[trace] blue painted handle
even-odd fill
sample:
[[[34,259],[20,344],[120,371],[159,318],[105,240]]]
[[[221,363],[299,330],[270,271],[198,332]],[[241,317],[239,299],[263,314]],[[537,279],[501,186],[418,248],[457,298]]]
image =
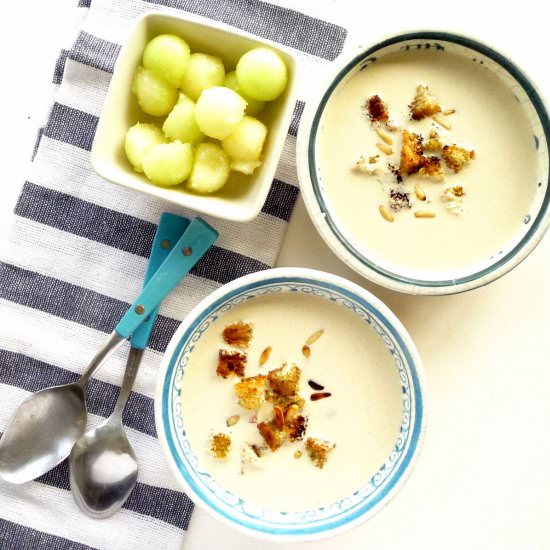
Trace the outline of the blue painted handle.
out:
[[[159,223],[152,246],[149,261],[144,279],[144,286],[145,286],[170,253],[175,245],[180,239],[190,223],[189,219],[169,213],[163,213],[160,219]],[[146,318],[131,336],[131,346],[138,349],[145,349],[152,331],[158,310],[157,306]]]
[[[137,328],[154,310],[167,295],[191,269],[218,238],[218,232],[200,218],[195,218],[190,224],[169,255],[144,288],[139,296],[115,328],[116,333],[123,338],[128,338]]]

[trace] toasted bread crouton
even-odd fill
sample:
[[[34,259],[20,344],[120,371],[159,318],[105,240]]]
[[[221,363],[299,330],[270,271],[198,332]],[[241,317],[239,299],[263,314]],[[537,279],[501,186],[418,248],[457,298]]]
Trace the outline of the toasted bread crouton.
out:
[[[258,375],[251,377],[245,378],[234,385],[234,390],[238,398],[240,405],[244,408],[250,410],[258,409],[265,401],[266,393],[266,375]]]
[[[399,171],[401,175],[409,175],[417,172],[422,166],[424,161],[423,152],[423,141],[422,136],[404,129],[402,131],[402,145]]]
[[[468,151],[467,149],[454,145],[445,145],[442,150],[442,157],[448,167],[457,173],[463,169],[475,156],[475,151]]]
[[[389,119],[388,111],[386,105],[378,95],[373,95],[364,103],[364,108],[368,115],[371,121],[375,123],[387,123]]]
[[[411,113],[411,118],[415,120],[420,120],[438,113],[441,112],[441,108],[438,102],[431,93],[428,86],[418,85],[416,90],[416,94],[413,102],[408,106]]]
[[[289,363],[285,363],[282,367],[270,371],[267,376],[270,387],[274,393],[283,396],[288,396],[296,394],[299,390],[299,386],[301,371],[295,364]]]
[[[218,459],[224,459],[228,457],[230,450],[231,444],[231,440],[229,436],[223,433],[217,433],[212,436],[210,444],[210,449],[214,457]]]
[[[286,432],[283,430],[278,428],[274,420],[270,420],[272,421],[258,423],[257,426],[260,433],[267,445],[271,451],[275,451],[283,444],[286,439]]]
[[[248,348],[252,335],[252,325],[248,323],[238,322],[230,325],[225,328],[222,335],[227,344],[245,349]]]
[[[229,351],[224,349],[220,349],[218,355],[218,363],[216,371],[217,375],[226,378],[233,376],[243,377],[245,373],[245,369],[247,358],[246,354],[238,352]]]
[[[261,455],[257,450],[258,449],[255,445],[251,445],[245,442],[241,448],[241,473],[243,474],[249,471],[260,469],[262,464],[260,459]]]
[[[423,165],[418,172],[421,177],[429,178],[436,181],[444,181],[444,170],[440,158],[433,156],[429,157],[424,157],[424,161]]]
[[[310,458],[317,467],[322,469],[327,461],[329,453],[335,448],[335,444],[331,442],[317,438],[309,437],[306,441],[305,448],[308,453]]]
[[[443,148],[443,144],[437,131],[435,130],[431,130],[428,139],[423,141],[423,147],[425,151],[439,151]]]

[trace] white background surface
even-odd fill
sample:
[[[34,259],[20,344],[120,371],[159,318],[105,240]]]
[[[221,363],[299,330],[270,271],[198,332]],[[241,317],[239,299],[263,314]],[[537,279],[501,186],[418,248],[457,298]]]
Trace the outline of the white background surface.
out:
[[[376,549],[415,548],[429,549],[550,548],[547,530],[550,483],[548,423],[550,416],[550,368],[545,350],[550,327],[550,236],[546,237],[532,255],[514,271],[488,287],[458,296],[430,298],[403,296],[369,284],[348,270],[326,247],[315,232],[300,199],[290,227],[278,265],[298,265],[326,270],[359,282],[388,304],[408,328],[423,358],[430,388],[429,426],[424,448],[412,477],[388,507],[361,527],[332,539],[306,545],[268,544],[240,535],[196,510],[184,546],[185,550],[209,549],[240,550],[306,548],[314,550],[370,548]],[[51,100],[51,77],[59,49],[70,47],[76,0],[29,0],[8,3],[4,9],[0,47],[3,71],[0,146],[2,173],[0,185],[0,232],[6,229],[33,146],[36,130],[44,119]],[[482,38],[513,57],[537,82],[544,95],[550,95],[550,75],[547,55],[548,22],[540,11],[541,2],[523,1],[509,8],[502,4],[465,1],[455,3],[399,1],[387,3],[333,0],[335,22],[346,22],[351,30],[348,44],[368,44],[381,36],[404,29],[427,28],[453,30]],[[313,12],[315,3],[303,4]]]

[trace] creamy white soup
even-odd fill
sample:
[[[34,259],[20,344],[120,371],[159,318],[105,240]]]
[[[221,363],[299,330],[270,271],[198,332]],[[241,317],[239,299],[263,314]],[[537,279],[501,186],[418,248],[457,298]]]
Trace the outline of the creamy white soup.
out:
[[[387,55],[358,72],[338,87],[328,103],[322,116],[318,136],[317,160],[328,205],[335,220],[346,236],[367,256],[390,269],[440,272],[468,268],[495,258],[524,228],[523,220],[534,198],[536,173],[535,144],[525,110],[508,86],[485,65],[457,54],[427,50],[411,50]],[[432,130],[437,131],[443,144],[457,144],[475,152],[475,158],[457,174],[445,167],[444,182],[437,182],[416,174],[404,177],[401,185],[387,175],[369,175],[352,169],[360,156],[380,155],[379,161],[383,169],[389,163],[400,167],[401,130],[385,131],[392,139],[392,154],[387,155],[376,146],[383,143],[363,109],[364,102],[377,93],[387,106],[391,122],[427,138]],[[444,128],[431,117],[416,121],[410,118],[409,104],[414,100],[416,87],[426,84],[443,109],[439,116],[449,128]],[[393,212],[388,205],[388,187],[408,193],[412,207]],[[454,213],[442,197],[445,188],[460,185],[463,189],[462,206]],[[379,213],[381,204],[391,212],[394,221],[389,222]],[[415,185],[420,185],[427,199],[420,201],[415,194]],[[434,217],[416,218],[417,211],[430,212]]]
[[[185,369],[182,394],[182,409],[186,433],[201,466],[222,486],[250,503],[280,511],[298,511],[329,504],[351,494],[367,482],[388,457],[399,433],[402,413],[401,386],[393,358],[375,331],[356,315],[338,304],[316,297],[286,293],[254,298],[225,313],[210,326],[198,342]],[[243,409],[238,403],[233,387],[240,378],[222,378],[216,375],[219,348],[228,348],[222,337],[223,328],[240,320],[253,324],[253,336],[247,351],[248,358],[245,376],[265,374],[287,362],[294,362],[302,371],[300,391],[305,400],[304,411],[309,420],[304,441],[286,442],[276,451],[265,450],[254,466],[242,468],[241,448],[246,444],[265,445],[256,423],[271,415],[272,405],[264,405],[257,417],[253,411]],[[322,470],[313,464],[303,446],[307,437],[318,437],[336,444]],[[210,450],[211,436],[216,433],[226,433],[231,439],[230,455],[225,459],[216,459]],[[307,383],[311,380],[323,387],[331,396],[317,401],[309,400],[315,390]],[[322,337],[310,345],[311,354],[308,359],[301,351],[305,341],[319,329],[323,329]],[[260,355],[268,345],[273,349],[268,361],[260,366]],[[227,418],[239,415],[239,421],[229,428],[226,423]],[[296,458],[296,451],[302,451],[302,457]]]

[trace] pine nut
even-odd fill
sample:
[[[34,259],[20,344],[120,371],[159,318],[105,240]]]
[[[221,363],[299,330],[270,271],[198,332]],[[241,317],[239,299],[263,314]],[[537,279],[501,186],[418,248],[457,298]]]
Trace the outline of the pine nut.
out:
[[[306,341],[306,345],[308,346],[316,342],[321,336],[324,332],[324,329],[320,329],[308,337]]]
[[[441,113],[445,116],[448,116],[453,114],[457,111],[454,109],[450,109],[443,111],[443,113]]]
[[[390,212],[383,206],[379,206],[379,209],[380,213],[385,220],[389,222],[393,222],[394,220],[394,218]]]
[[[393,139],[386,133],[383,130],[379,128],[375,130],[377,134],[386,144],[390,145],[393,144]]]
[[[377,143],[376,146],[383,152],[387,155],[391,155],[393,152],[392,148],[387,144],[383,143]]]
[[[416,196],[419,200],[424,201],[426,200],[426,195],[418,183],[415,186],[415,192]]]
[[[434,212],[426,211],[418,211],[414,214],[416,218],[433,218],[435,217],[435,213]]]
[[[434,115],[432,118],[435,122],[444,128],[448,130],[452,129],[451,128],[451,126],[448,122],[437,115]]]

